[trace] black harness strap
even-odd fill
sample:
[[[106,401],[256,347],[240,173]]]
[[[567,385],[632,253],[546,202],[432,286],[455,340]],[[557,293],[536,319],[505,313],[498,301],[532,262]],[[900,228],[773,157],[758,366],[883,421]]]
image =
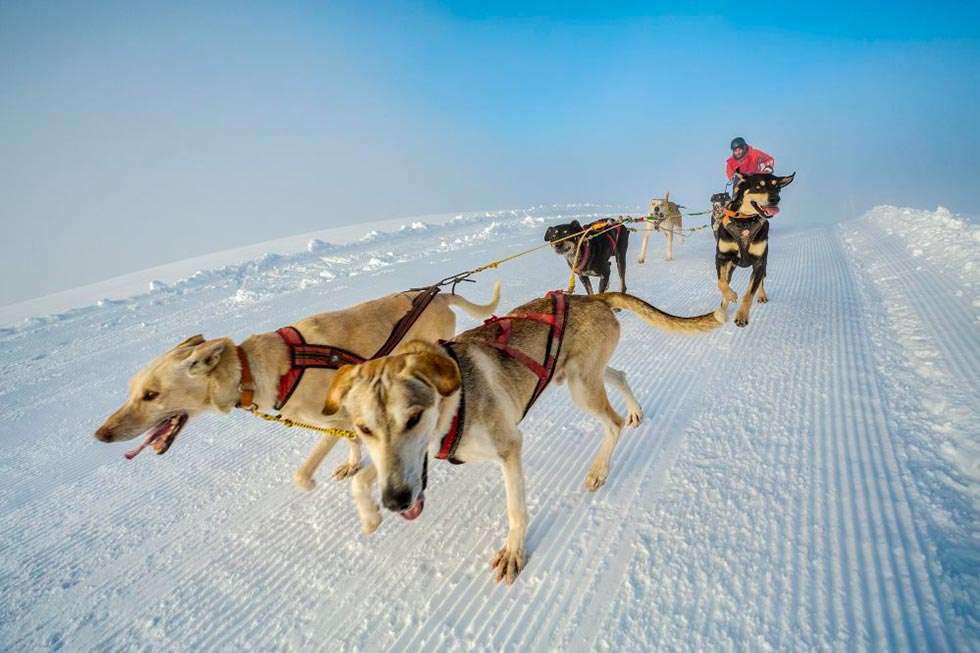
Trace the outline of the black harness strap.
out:
[[[745,260],[748,256],[748,249],[749,245],[761,229],[765,222],[762,217],[756,217],[749,220],[730,219],[727,223],[723,223],[725,231],[734,238],[739,248],[739,254],[741,259]],[[742,234],[747,231],[746,235]]]

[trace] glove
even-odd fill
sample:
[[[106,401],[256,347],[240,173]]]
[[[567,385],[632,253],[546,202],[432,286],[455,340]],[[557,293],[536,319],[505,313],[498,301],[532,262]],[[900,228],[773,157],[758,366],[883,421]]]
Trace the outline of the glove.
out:
[[[772,166],[771,166],[765,165],[767,166],[762,166],[760,172],[767,174],[772,174],[773,170]]]

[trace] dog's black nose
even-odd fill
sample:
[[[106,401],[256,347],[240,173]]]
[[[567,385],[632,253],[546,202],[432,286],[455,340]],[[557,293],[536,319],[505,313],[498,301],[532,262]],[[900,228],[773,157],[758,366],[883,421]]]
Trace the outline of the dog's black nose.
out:
[[[401,512],[406,510],[411,506],[412,494],[411,490],[405,486],[400,488],[385,490],[382,494],[382,502],[386,509],[395,512]]]

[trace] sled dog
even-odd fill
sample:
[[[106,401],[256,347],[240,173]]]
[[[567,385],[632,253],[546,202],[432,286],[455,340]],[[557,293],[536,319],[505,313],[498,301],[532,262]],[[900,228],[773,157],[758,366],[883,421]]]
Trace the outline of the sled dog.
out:
[[[249,336],[239,347],[228,337],[206,340],[201,334],[191,337],[149,363],[130,380],[128,398],[95,432],[96,439],[108,443],[128,440],[147,433],[143,446],[150,446],[159,454],[165,454],[190,418],[205,412],[227,413],[238,404],[243,380],[242,354],[247,363],[254,386],[254,403],[260,410],[271,411],[277,402],[281,379],[292,369],[291,350],[276,331]],[[393,294],[337,311],[321,313],[301,320],[292,325],[308,343],[325,343],[364,357],[370,356],[384,344],[393,327],[411,306],[414,292]],[[483,305],[473,303],[459,295],[443,293],[437,295],[406,334],[406,338],[432,341],[453,337],[456,319],[451,307],[458,307],[477,320],[491,315],[499,303],[499,282],[495,285],[490,303]],[[344,413],[325,418],[321,411],[324,391],[337,371],[333,369],[305,369],[281,410],[283,416],[292,420],[351,430],[351,426]],[[314,486],[313,474],[337,441],[333,435],[323,435],[294,475],[296,484],[307,491]],[[335,479],[345,478],[358,470],[361,460],[361,449],[358,441],[352,439],[348,460],[334,472]]]
[[[739,298],[729,285],[736,266],[752,268],[749,287],[743,297],[734,319],[736,326],[743,327],[749,323],[749,313],[753,299],[758,294],[758,303],[765,303],[769,300],[764,287],[768,253],[768,220],[777,214],[781,190],[795,179],[795,173],[782,177],[765,173],[740,177],[733,188],[733,197],[724,213],[717,233],[715,262],[718,287],[721,293],[723,309]]]
[[[683,239],[682,215],[678,204],[669,200],[669,192],[664,198],[651,199],[647,216],[653,221],[648,221],[645,225],[641,249],[637,262],[641,264],[645,263],[649,239],[654,230],[661,231],[666,239],[666,247],[665,260],[669,261],[673,259],[672,249],[673,237],[675,233]]]
[[[590,277],[599,277],[599,293],[605,292],[608,287],[611,275],[610,259],[615,257],[620,280],[620,292],[626,292],[626,256],[629,238],[629,230],[621,226],[602,231],[593,236],[587,237],[579,247],[579,238],[572,236],[601,223],[605,226],[612,221],[600,220],[582,226],[576,219],[569,223],[550,226],[546,231],[544,239],[551,243],[555,252],[565,257],[569,267],[579,277],[590,296],[594,291]]]
[[[607,365],[619,340],[620,325],[612,309],[631,310],[652,326],[673,333],[691,334],[710,331],[722,325],[726,318],[723,309],[694,317],[675,317],[627,294],[570,295],[558,292],[522,305],[504,317],[493,319],[442,344],[420,341],[407,342],[391,356],[339,369],[326,395],[323,408],[324,415],[347,414],[368,451],[370,462],[354,476],[352,491],[364,531],[371,534],[381,523],[380,511],[370,492],[377,480],[385,508],[413,520],[422,513],[429,457],[444,458],[454,463],[492,461],[500,464],[504,479],[509,530],[504,545],[492,559],[492,574],[510,584],[526,563],[525,538],[528,522],[521,457],[523,436],[517,427],[533,400],[544,388],[534,362],[551,369],[549,378],[559,384],[567,381],[572,398],[580,408],[596,417],[604,427],[604,439],[585,479],[585,489],[595,491],[606,482],[613,453],[624,425],[634,427],[642,420],[642,410],[623,373]],[[608,402],[605,383],[619,390],[628,409],[625,421]],[[564,314],[555,308],[563,297]]]

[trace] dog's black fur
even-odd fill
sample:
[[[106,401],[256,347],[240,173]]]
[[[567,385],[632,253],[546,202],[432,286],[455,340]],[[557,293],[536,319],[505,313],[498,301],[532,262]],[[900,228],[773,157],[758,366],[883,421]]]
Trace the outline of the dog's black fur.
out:
[[[752,272],[749,288],[735,317],[736,325],[742,327],[748,325],[748,313],[753,299],[762,286],[767,272],[769,218],[775,216],[780,198],[780,189],[793,182],[794,174],[784,177],[768,174],[748,175],[739,179],[733,189],[733,197],[726,208],[740,215],[721,222],[716,233],[716,271],[723,307],[736,298],[729,286],[735,267],[752,267]],[[759,296],[760,304],[769,301],[764,289]]]
[[[626,293],[626,258],[628,246],[629,230],[621,226],[615,229],[589,237],[587,243],[584,242],[578,255],[580,261],[576,261],[576,250],[579,238],[569,238],[552,244],[555,251],[565,257],[570,268],[577,274],[590,295],[594,293],[590,277],[599,277],[599,293],[605,292],[609,284],[611,273],[610,258],[615,257],[620,279],[621,292]],[[548,227],[544,239],[549,242],[580,232],[603,219],[583,226],[577,221]]]

